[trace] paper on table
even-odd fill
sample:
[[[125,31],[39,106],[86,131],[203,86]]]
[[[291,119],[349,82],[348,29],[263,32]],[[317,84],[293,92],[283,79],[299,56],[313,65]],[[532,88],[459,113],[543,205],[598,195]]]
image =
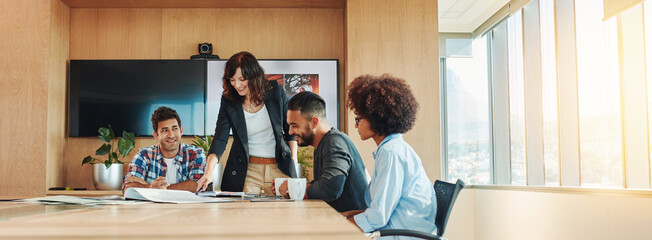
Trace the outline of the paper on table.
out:
[[[246,193],[242,192],[235,192],[223,191],[217,192],[211,191],[207,191],[205,192],[200,192],[198,195],[201,197],[241,197]]]
[[[79,197],[62,195],[56,196],[50,196],[33,198],[18,200],[20,202],[32,203],[51,204],[71,204],[92,205],[97,204],[101,202],[101,200],[91,199],[87,199]]]
[[[123,195],[127,199],[132,199],[145,200],[154,202],[175,203],[201,203],[224,202],[232,202],[232,200],[226,199],[206,198],[197,196],[193,193],[187,191],[179,190],[156,189],[142,188],[128,188]]]
[[[19,202],[31,203],[50,204],[69,204],[92,205],[102,205],[125,204],[132,204],[143,203],[135,201],[115,200],[107,200],[88,198],[77,197],[73,196],[60,195],[58,196],[52,196],[32,198],[19,200]]]

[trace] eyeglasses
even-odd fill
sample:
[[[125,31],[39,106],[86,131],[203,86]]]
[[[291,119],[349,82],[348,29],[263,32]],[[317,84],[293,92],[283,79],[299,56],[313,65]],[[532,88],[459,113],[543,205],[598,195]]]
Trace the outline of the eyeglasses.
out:
[[[355,118],[355,123],[358,124],[359,124],[359,121],[363,118],[361,118],[357,116]]]

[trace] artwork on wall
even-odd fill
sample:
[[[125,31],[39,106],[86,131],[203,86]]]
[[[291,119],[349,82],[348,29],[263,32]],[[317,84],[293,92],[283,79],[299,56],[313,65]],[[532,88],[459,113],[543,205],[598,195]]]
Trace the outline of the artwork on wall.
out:
[[[338,88],[338,60],[258,60],[265,71],[265,75],[268,80],[278,81],[285,90],[289,98],[302,91],[310,91],[318,94],[323,97],[326,103],[326,111],[327,119],[330,125],[335,127],[339,127],[338,114],[339,105],[337,92]],[[206,127],[205,127],[207,135],[213,135],[215,130],[215,124],[217,120],[223,88],[222,79],[226,60],[217,60],[215,61],[208,61],[207,76]]]

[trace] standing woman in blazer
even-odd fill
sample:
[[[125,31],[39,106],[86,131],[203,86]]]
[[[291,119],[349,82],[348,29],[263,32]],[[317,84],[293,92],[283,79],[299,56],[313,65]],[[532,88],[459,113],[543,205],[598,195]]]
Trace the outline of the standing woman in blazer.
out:
[[[226,63],[223,78],[223,92],[213,141],[208,152],[206,169],[204,174],[198,182],[198,189],[205,190],[207,185],[212,181],[213,171],[219,171],[215,167],[224,151],[229,137],[229,131],[233,129],[233,141],[227,163],[224,169],[221,190],[228,191],[239,191],[258,194],[265,189],[270,189],[272,179],[279,177],[297,177],[295,166],[297,151],[297,143],[294,137],[288,134],[289,126],[286,121],[287,115],[287,97],[285,92],[278,82],[267,80],[264,75],[264,71],[254,56],[248,52],[239,52],[232,56]]]

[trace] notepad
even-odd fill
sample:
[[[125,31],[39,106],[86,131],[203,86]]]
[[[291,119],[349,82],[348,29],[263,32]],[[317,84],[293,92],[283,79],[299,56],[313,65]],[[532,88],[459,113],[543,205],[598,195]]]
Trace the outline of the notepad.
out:
[[[140,188],[129,188],[124,192],[124,197],[127,199],[145,200],[148,201],[166,203],[203,203],[226,202],[231,202],[234,200],[227,199],[207,198],[198,196],[193,193],[187,191],[179,190],[158,189]]]

